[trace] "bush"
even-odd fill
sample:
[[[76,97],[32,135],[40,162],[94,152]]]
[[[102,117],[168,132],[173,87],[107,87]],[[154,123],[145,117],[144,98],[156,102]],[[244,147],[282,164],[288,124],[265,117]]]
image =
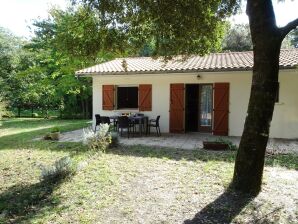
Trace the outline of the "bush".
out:
[[[56,182],[66,178],[67,177],[72,175],[75,174],[76,170],[75,167],[72,162],[71,158],[68,156],[67,156],[55,161],[55,162],[53,166],[45,167],[47,166],[40,166],[41,171],[41,175],[40,179],[43,181],[48,182]]]
[[[216,138],[216,142],[218,142],[223,143],[228,145],[228,150],[236,151],[238,149],[237,145],[236,145],[231,141],[227,139],[222,138],[218,138],[217,140]]]
[[[60,132],[60,128],[58,127],[54,127],[51,129],[51,133],[53,133]]]
[[[39,117],[38,113],[34,113],[33,112],[32,117],[35,118]]]
[[[109,125],[107,124],[100,124],[99,129],[96,133],[90,128],[88,129],[84,129],[83,142],[84,144],[88,146],[90,150],[95,151],[105,152],[105,151],[107,148],[111,143],[111,134],[109,131]]]

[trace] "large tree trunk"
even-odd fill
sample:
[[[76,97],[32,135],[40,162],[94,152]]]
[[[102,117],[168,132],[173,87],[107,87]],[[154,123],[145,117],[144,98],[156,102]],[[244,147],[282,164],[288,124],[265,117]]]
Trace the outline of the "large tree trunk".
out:
[[[233,184],[235,188],[243,192],[256,194],[261,190],[261,186],[265,154],[269,133],[270,125],[272,118],[276,96],[278,88],[279,57],[282,38],[279,30],[276,26],[274,13],[271,1],[267,0],[262,1],[256,0],[247,0],[247,13],[249,17],[250,26],[253,45],[254,57],[253,75],[252,82],[251,93],[249,102],[247,115],[242,136],[237,154],[234,172]]]

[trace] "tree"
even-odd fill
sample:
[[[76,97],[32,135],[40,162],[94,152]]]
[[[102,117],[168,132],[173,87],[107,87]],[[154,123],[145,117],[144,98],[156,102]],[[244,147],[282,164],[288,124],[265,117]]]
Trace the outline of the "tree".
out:
[[[229,23],[227,27],[228,29],[224,37],[222,45],[222,50],[225,51],[229,50],[230,51],[247,51],[252,50],[253,47],[252,44],[249,26],[248,24],[241,24],[231,25]]]
[[[31,67],[27,72],[31,74],[31,70],[39,71],[40,74],[46,74],[47,79],[44,80],[43,84],[44,89],[48,94],[42,96],[40,101],[44,103],[44,108],[47,108],[59,105],[60,111],[60,115],[64,117],[81,117],[90,118],[91,92],[91,78],[84,78],[78,79],[73,75],[76,70],[94,63],[99,56],[97,44],[99,44],[97,30],[97,18],[90,13],[86,8],[78,7],[77,9],[69,8],[65,11],[56,8],[52,8],[49,13],[49,19],[35,21],[34,25],[36,29],[36,36],[27,47],[29,49],[37,55],[35,66]],[[52,86],[52,88],[47,88],[47,86]]]
[[[20,68],[20,64],[23,60],[24,50],[23,52],[22,46],[24,45],[24,41],[10,33],[9,31],[4,29],[0,27],[0,87],[1,91],[0,93],[2,100],[9,103],[9,105],[14,105],[19,108],[24,104],[24,97],[23,93],[25,93],[27,89],[26,88],[26,84],[21,79],[16,76]]]
[[[293,31],[289,33],[289,38],[292,46],[295,46],[293,47],[298,48],[298,29],[297,29],[293,30]]]
[[[280,49],[283,40],[289,32],[298,26],[298,18],[285,26],[280,28],[277,27],[272,2],[268,0],[269,1],[248,0],[246,10],[249,20],[253,46],[254,56],[253,77],[250,97],[245,125],[236,159],[233,182],[235,187],[245,192],[257,193],[261,190],[261,186],[264,163],[265,153],[269,135],[270,125],[272,118],[278,86],[279,62]]]
[[[219,44],[223,31],[224,19],[239,8],[239,1],[235,0],[213,1],[182,0],[162,1],[142,1],[134,0],[128,1],[124,0],[110,1],[104,0],[100,1],[92,0],[73,0],[74,3],[82,3],[96,11],[101,21],[101,28],[112,27],[122,32],[123,42],[132,47],[139,47],[148,40],[155,39],[155,55],[163,55],[167,57],[178,54],[206,54]],[[249,19],[254,55],[253,78],[247,116],[235,164],[233,184],[236,188],[244,192],[256,193],[260,192],[264,164],[265,152],[269,134],[269,129],[274,107],[275,98],[278,86],[279,58],[281,44],[286,35],[298,25],[298,18],[281,29],[276,26],[275,17],[271,0],[247,0],[247,12]]]
[[[249,24],[237,24],[235,25],[227,24],[227,30],[224,36],[224,38],[222,44],[222,50],[225,51],[249,51],[253,49],[253,45],[252,43]],[[282,42],[282,44],[281,48],[283,49],[287,49],[294,48],[296,43],[295,42],[295,32],[291,32],[290,34],[286,36]],[[298,38],[296,33],[296,36],[297,40],[298,42]]]

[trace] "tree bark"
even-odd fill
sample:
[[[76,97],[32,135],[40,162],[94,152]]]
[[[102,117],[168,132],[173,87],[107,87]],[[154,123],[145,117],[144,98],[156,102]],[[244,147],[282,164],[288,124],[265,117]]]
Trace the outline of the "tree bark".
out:
[[[262,177],[263,173],[265,153],[269,135],[269,131],[275,104],[275,100],[278,89],[279,57],[281,44],[283,38],[279,29],[276,25],[272,2],[268,0],[261,1],[257,0],[247,0],[247,13],[249,17],[250,26],[253,45],[254,59],[253,74],[251,92],[246,119],[242,136],[236,158],[233,181],[233,185],[236,189],[246,193],[258,194],[261,189]]]

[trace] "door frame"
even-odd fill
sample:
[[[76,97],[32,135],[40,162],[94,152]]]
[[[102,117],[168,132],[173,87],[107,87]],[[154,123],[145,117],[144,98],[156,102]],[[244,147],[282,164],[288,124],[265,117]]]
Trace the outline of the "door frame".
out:
[[[208,133],[212,133],[214,122],[214,112],[213,114],[214,106],[214,83],[170,83],[170,95],[171,93],[171,88],[172,84],[184,84],[184,97],[183,122],[183,132],[181,133],[185,133],[186,132],[185,128],[186,120],[186,85],[197,85],[199,86],[198,99],[198,110],[200,114],[200,96],[201,86],[204,85],[208,85],[212,86],[212,110],[211,115],[212,117],[211,126],[207,128],[203,127],[200,127],[200,125],[198,125],[198,128],[196,132]],[[172,131],[171,130],[171,119],[169,119],[170,123],[169,124],[169,131],[172,133],[176,133]],[[171,110],[171,94],[170,96],[170,103],[169,114]],[[201,114],[197,115],[200,116],[200,115]],[[170,114],[169,116],[171,116]]]

